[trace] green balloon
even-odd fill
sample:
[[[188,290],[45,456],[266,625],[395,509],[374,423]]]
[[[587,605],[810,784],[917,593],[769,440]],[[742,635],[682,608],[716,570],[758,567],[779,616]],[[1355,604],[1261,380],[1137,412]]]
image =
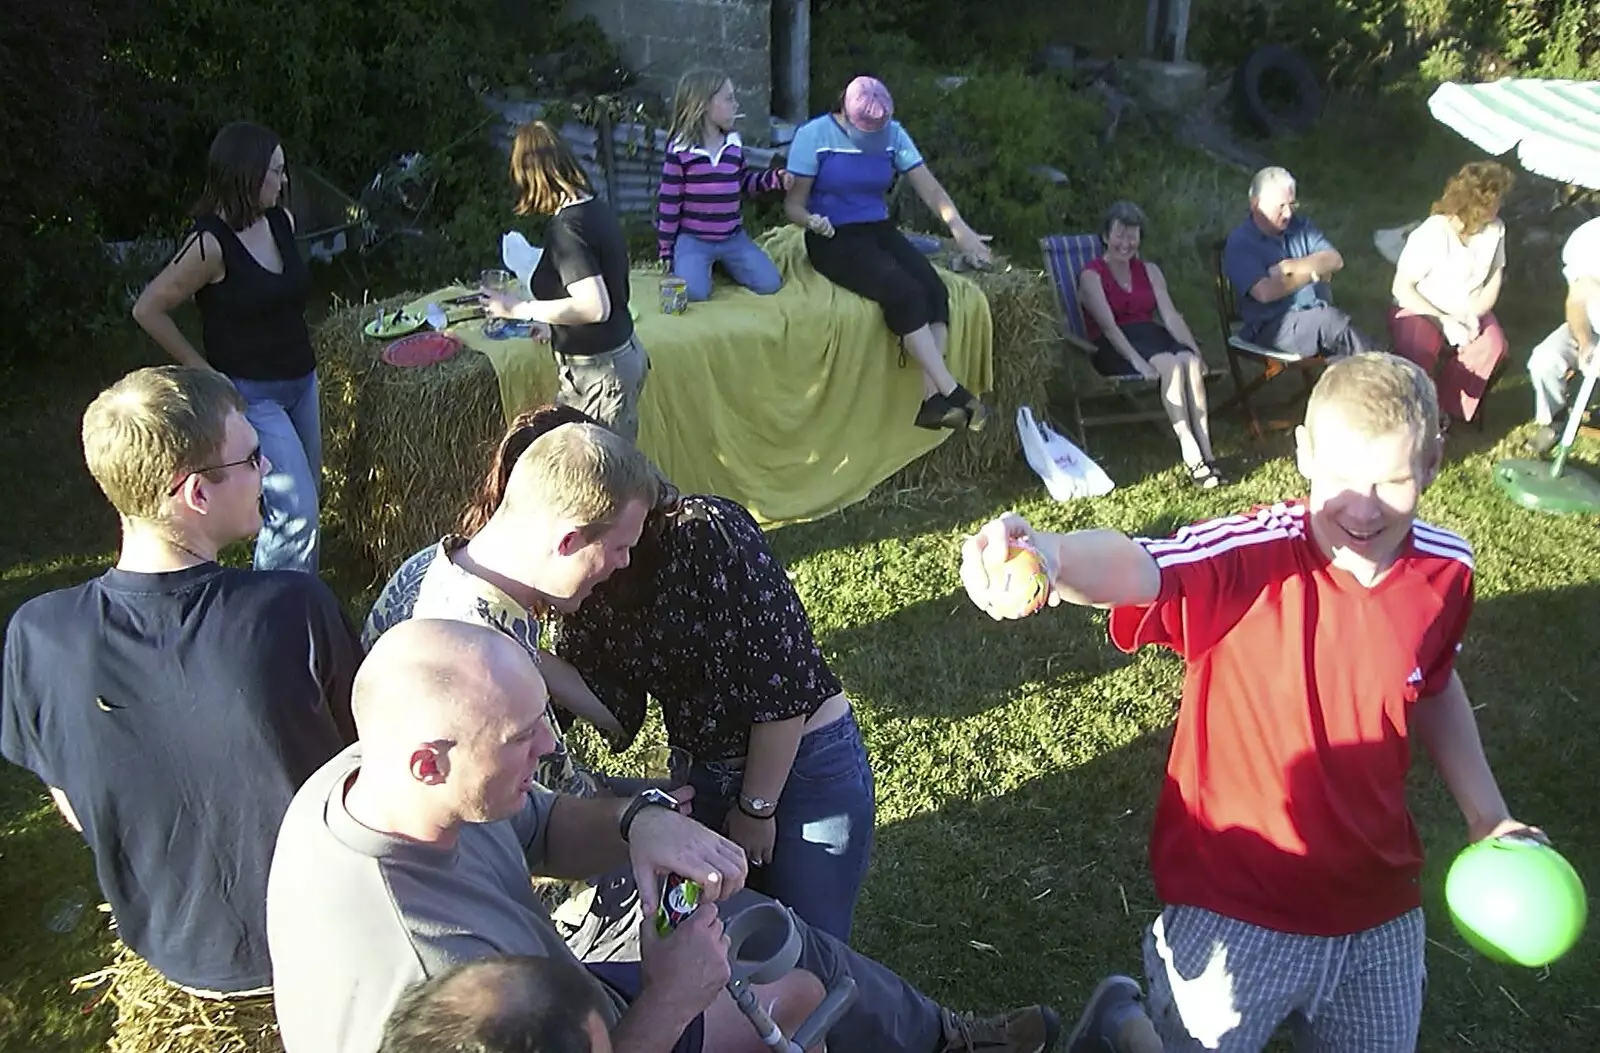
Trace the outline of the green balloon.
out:
[[[1492,960],[1537,968],[1560,958],[1577,942],[1587,919],[1587,900],[1582,882],[1575,870],[1554,848],[1532,839],[1515,835],[1472,843],[1457,856],[1446,877],[1445,896],[1453,921],[1466,942]]]

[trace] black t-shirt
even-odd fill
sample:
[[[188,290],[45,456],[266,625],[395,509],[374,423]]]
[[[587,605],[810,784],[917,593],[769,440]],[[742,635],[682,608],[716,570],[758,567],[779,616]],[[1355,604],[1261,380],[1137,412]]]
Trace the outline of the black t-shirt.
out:
[[[559,353],[576,356],[601,354],[618,348],[632,336],[635,328],[629,311],[629,266],[627,243],[615,215],[605,203],[595,198],[559,209],[546,226],[544,253],[531,278],[531,290],[536,300],[566,299],[568,286],[588,277],[601,276],[609,295],[611,310],[607,321],[590,324],[552,326],[552,347]]]
[[[316,577],[298,572],[234,570],[209,563],[168,574],[135,574],[114,569],[83,585],[35,597],[16,611],[6,633],[0,715],[0,753],[65,793],[93,852],[101,888],[113,911],[122,940],[168,978],[187,987],[233,993],[271,984],[265,917],[266,880],[279,825],[298,786],[353,738],[349,694],[361,651],[355,634],[331,592]]]
[[[315,357],[304,315],[310,291],[310,273],[296,246],[287,213],[276,205],[264,214],[284,265],[281,273],[268,272],[253,257],[226,222],[214,215],[197,218],[194,229],[212,234],[221,246],[226,270],[223,281],[202,287],[194,298],[201,314],[203,341],[208,362],[221,373],[249,380],[290,380],[305,376],[315,368]],[[188,251],[201,251],[203,245],[197,244]]]

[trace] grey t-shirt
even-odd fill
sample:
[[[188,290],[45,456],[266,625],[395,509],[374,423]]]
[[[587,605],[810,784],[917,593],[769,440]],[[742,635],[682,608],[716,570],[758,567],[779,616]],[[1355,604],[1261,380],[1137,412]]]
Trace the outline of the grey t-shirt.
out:
[[[536,787],[520,815],[506,821],[464,826],[454,847],[445,850],[376,832],[356,821],[345,808],[345,793],[361,762],[360,744],[350,746],[318,770],[294,797],[280,832],[267,886],[267,924],[278,1020],[286,1053],[376,1053],[386,1018],[405,989],[459,962],[500,955],[531,955],[566,959],[581,969],[534,895],[528,875],[544,858],[546,830],[555,795]],[[624,1008],[622,1001],[596,980],[613,1026]]]

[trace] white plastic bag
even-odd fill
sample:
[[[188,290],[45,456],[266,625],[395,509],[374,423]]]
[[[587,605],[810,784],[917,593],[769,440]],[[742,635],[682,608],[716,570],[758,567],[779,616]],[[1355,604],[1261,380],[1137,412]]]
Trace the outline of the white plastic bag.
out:
[[[1026,460],[1043,481],[1052,497],[1058,501],[1067,501],[1080,497],[1095,497],[1110,493],[1114,488],[1114,483],[1100,467],[1072,442],[1045,423],[1037,420],[1028,406],[1022,406],[1017,411],[1016,422]]]

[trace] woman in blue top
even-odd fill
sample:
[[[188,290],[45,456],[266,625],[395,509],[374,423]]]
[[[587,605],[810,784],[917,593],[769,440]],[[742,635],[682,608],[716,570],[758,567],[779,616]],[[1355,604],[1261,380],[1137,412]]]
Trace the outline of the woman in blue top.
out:
[[[917,427],[982,429],[987,417],[987,407],[955,380],[944,363],[949,323],[948,293],[931,263],[902,236],[889,219],[886,196],[896,176],[904,174],[917,194],[947,225],[959,251],[980,263],[989,261],[988,241],[967,225],[899,122],[892,120],[893,101],[882,81],[861,75],[850,82],[833,111],[802,125],[791,144],[787,167],[794,177],[784,207],[789,220],[805,227],[808,257],[817,271],[832,282],[880,304],[888,327],[923,369],[926,396],[914,420]]]
[[[258,125],[237,121],[222,128],[211,144],[203,193],[194,210],[194,225],[173,259],[141,294],[131,313],[140,326],[181,365],[217,371],[227,376],[247,401],[247,418],[258,435],[262,454],[264,515],[254,552],[254,568],[317,571],[321,445],[316,362],[305,318],[311,276],[294,242],[294,217],[279,202],[288,182],[284,150],[276,134]],[[205,354],[197,350],[172,319],[171,312],[191,298],[199,309]]]

